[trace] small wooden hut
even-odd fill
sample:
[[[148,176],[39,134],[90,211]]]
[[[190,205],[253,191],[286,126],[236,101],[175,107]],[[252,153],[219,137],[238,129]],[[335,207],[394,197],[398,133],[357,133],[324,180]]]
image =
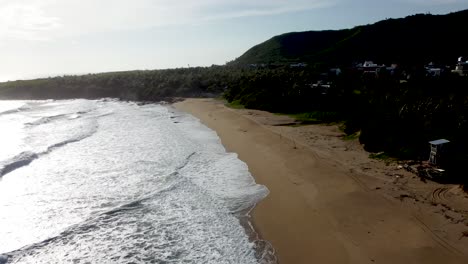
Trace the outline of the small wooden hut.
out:
[[[443,163],[444,155],[447,151],[448,150],[447,145],[450,141],[449,141],[445,139],[439,139],[437,140],[431,141],[429,142],[430,146],[430,152],[429,163],[433,164],[434,165],[439,165]]]

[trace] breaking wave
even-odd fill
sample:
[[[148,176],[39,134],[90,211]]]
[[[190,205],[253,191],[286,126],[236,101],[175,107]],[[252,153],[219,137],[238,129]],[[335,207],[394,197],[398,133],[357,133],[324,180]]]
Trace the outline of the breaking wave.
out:
[[[20,153],[20,154],[8,160],[0,161],[0,177],[1,177],[15,170],[28,165],[34,160],[39,158],[44,155],[48,154],[57,148],[62,147],[68,144],[78,142],[93,135],[97,131],[97,127],[95,126],[86,133],[77,135],[73,138],[66,139],[62,141],[53,144],[47,147],[44,151],[36,153],[28,151]]]
[[[141,105],[110,100],[93,101],[79,100],[67,101],[37,102],[18,116],[24,136],[16,148],[22,152],[0,162],[0,176],[11,174],[0,181],[0,238],[0,263],[156,263],[276,263],[273,246],[258,236],[250,222],[250,210],[269,193],[265,186],[256,184],[247,167],[234,153],[227,153],[216,134],[204,126],[195,118],[159,105]]]

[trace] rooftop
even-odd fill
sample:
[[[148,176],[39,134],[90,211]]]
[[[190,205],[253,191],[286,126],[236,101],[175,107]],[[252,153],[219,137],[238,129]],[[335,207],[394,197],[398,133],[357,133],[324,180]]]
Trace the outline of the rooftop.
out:
[[[448,143],[451,141],[444,139],[437,139],[439,140],[430,141],[429,143],[433,145],[438,145]]]

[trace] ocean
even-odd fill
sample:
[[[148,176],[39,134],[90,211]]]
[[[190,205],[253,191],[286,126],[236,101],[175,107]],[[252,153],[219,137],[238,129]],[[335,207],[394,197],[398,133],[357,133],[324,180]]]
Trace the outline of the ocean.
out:
[[[268,195],[268,189],[264,186],[256,184],[247,167],[235,154],[226,152],[215,132],[202,125],[197,119],[187,114],[179,112],[167,105],[134,103],[108,99],[96,100],[0,101],[0,264],[11,263],[275,263],[274,250],[268,242],[259,238],[251,226],[249,212],[260,201]]]

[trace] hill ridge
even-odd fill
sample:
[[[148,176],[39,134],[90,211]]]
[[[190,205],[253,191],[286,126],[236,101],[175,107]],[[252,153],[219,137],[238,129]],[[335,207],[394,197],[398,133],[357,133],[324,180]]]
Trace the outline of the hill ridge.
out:
[[[436,61],[440,63],[453,63],[459,55],[467,55],[468,51],[462,44],[457,45],[457,40],[462,36],[468,34],[468,28],[461,26],[468,23],[468,9],[443,15],[417,14],[401,18],[393,18],[382,20],[372,24],[356,26],[348,29],[313,31],[291,32],[280,34],[252,47],[230,64],[236,65],[266,63],[289,63],[298,62],[346,65],[350,63],[369,59],[379,61],[383,63],[398,63],[415,64],[426,63],[430,61]]]

